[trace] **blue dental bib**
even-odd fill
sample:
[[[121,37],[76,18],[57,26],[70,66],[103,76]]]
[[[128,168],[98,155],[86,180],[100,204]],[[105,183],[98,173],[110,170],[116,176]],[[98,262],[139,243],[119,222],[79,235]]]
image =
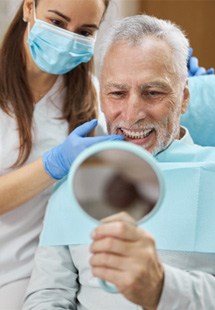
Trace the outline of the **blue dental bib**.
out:
[[[175,140],[168,149],[160,153],[156,158],[165,182],[165,193],[163,201],[160,207],[154,215],[140,225],[144,229],[151,233],[155,237],[157,249],[162,250],[167,250],[197,252],[211,253],[215,253],[215,184],[215,149],[212,147],[203,147],[196,145],[190,145],[183,141]],[[57,189],[52,196],[50,200],[45,218],[44,227],[40,240],[40,246],[49,246],[87,244],[91,243],[90,234],[98,224],[85,214],[77,205],[73,204],[70,198],[69,191],[68,180],[65,180]]]

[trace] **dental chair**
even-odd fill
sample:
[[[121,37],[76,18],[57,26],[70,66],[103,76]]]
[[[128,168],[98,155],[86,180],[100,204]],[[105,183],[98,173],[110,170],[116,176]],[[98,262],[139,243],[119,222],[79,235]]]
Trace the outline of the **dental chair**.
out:
[[[195,143],[204,146],[215,146],[215,75],[205,75],[203,76],[198,76],[189,78],[190,100],[187,112],[181,116],[181,125],[187,127]]]

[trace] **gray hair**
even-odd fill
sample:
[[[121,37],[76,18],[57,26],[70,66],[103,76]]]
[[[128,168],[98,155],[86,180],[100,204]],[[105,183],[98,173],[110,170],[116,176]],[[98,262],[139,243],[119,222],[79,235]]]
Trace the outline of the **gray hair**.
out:
[[[180,28],[173,23],[169,21],[146,15],[137,15],[135,16],[130,16],[119,20],[115,22],[109,30],[104,40],[101,45],[100,62],[101,66],[102,66],[104,58],[108,51],[111,46],[115,43],[121,41],[125,42],[130,45],[136,45],[141,44],[145,37],[149,37],[162,40],[166,42],[170,48],[172,52],[173,57],[176,71],[179,77],[184,81],[187,77],[188,74],[187,69],[188,54],[189,42],[184,33]]]

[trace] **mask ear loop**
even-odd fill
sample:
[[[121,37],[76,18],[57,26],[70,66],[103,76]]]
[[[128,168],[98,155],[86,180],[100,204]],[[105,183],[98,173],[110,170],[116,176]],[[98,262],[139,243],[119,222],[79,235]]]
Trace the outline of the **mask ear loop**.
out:
[[[37,20],[36,13],[36,7],[35,0],[33,2],[33,14],[34,22],[38,21]],[[28,36],[31,30],[30,26],[30,22],[29,21],[27,26],[28,28]],[[23,21],[27,22],[27,21],[23,16]]]
[[[33,2],[33,11],[34,21],[35,23],[37,19],[36,14],[36,7],[35,0]]]

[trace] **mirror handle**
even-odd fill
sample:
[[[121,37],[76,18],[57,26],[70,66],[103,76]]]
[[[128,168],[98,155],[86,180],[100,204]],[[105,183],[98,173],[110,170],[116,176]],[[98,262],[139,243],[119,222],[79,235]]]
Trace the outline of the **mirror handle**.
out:
[[[99,281],[100,286],[106,291],[110,293],[118,293],[118,290],[114,284],[109,284],[109,282],[104,281],[106,280],[98,279]]]

